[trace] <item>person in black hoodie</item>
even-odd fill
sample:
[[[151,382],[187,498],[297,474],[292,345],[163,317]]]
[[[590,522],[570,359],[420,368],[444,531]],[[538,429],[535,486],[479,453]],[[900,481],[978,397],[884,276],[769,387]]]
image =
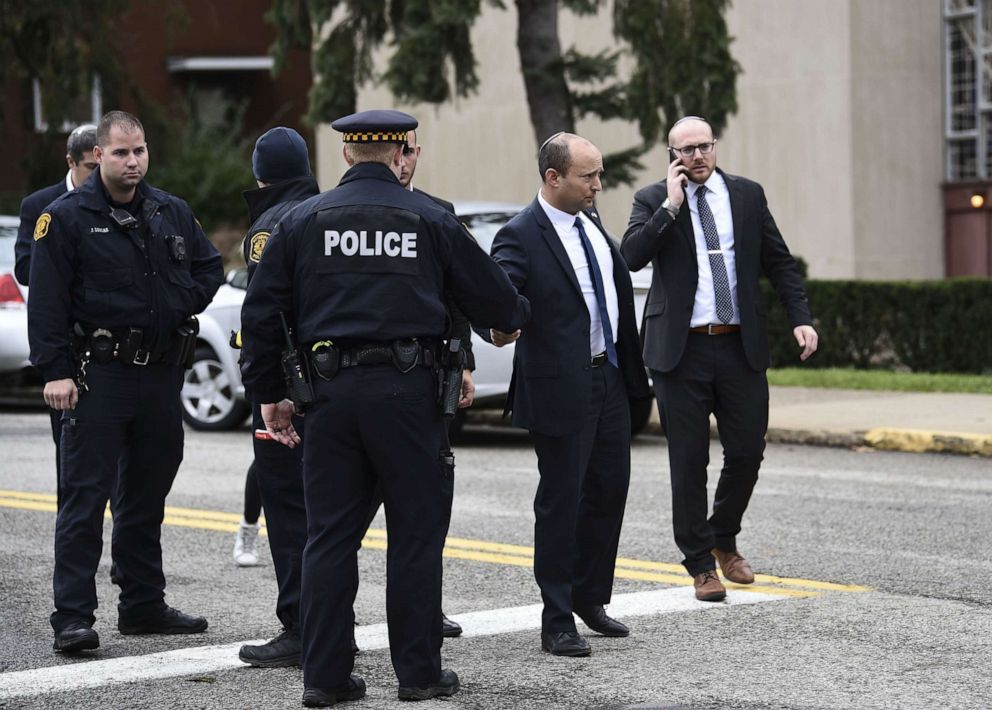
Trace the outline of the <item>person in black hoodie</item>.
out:
[[[295,666],[301,663],[300,616],[301,554],[307,539],[307,524],[302,475],[302,447],[293,449],[270,440],[253,439],[255,459],[247,474],[246,497],[251,499],[253,486],[265,511],[267,531],[278,585],[276,613],[284,631],[263,645],[245,645],[240,649],[239,658],[250,665],[265,667]],[[311,175],[307,144],[294,129],[280,126],[270,129],[257,140],[252,158],[252,168],[259,188],[243,192],[252,222],[243,245],[249,284],[263,255],[265,244],[279,220],[301,202],[320,193],[318,184]],[[245,542],[254,543],[259,527],[256,509],[253,524],[243,520],[237,533],[244,553]],[[252,411],[252,430],[265,429],[259,407],[256,403]],[[294,427],[302,434],[304,425],[301,417],[294,417]]]

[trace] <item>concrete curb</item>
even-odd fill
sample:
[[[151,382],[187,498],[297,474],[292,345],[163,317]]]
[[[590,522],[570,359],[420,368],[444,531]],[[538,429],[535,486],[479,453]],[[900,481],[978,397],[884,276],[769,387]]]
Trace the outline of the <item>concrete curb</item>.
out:
[[[865,431],[843,431],[770,428],[765,438],[771,443],[825,446],[847,448],[865,447],[880,450],[919,453],[944,453],[988,457],[992,458],[992,435],[891,428],[880,427]],[[663,435],[660,424],[652,420],[643,432],[654,435]],[[719,438],[715,425],[711,430],[711,438]]]
[[[898,451],[916,453],[944,453],[992,458],[992,435],[880,427],[867,430],[825,430],[773,427],[768,430],[766,438],[769,443],[855,448],[861,447],[889,451]],[[470,423],[499,427],[512,428],[508,419],[502,418],[497,410],[477,410],[471,412]],[[664,436],[656,414],[642,432],[647,435]],[[711,429],[711,438],[718,438],[717,430],[714,425]]]

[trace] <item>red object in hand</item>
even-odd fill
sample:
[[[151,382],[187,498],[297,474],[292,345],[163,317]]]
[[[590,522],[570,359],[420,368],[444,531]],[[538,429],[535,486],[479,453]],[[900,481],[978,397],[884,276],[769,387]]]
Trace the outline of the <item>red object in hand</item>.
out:
[[[274,436],[268,431],[264,429],[256,429],[254,432],[254,439],[262,441],[275,441]]]

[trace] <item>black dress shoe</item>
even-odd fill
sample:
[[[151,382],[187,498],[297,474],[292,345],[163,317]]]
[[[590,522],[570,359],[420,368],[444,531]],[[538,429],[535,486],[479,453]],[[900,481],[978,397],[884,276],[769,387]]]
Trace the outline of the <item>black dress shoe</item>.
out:
[[[398,699],[406,701],[416,701],[425,700],[440,696],[452,696],[458,691],[460,686],[457,674],[454,671],[446,670],[441,671],[440,677],[437,684],[424,688],[406,687],[401,686],[398,690]]]
[[[456,622],[447,617],[442,610],[442,636],[450,638],[460,636],[463,632],[462,627]]]
[[[591,648],[585,638],[575,631],[567,631],[565,632],[542,632],[542,646],[543,650],[559,656],[568,656],[573,657],[590,656]]]
[[[239,659],[252,666],[269,668],[301,666],[302,645],[299,630],[285,630],[267,643],[260,645],[243,645],[239,652]]]
[[[358,700],[364,697],[366,693],[366,683],[361,677],[352,674],[344,687],[327,689],[321,688],[305,688],[302,701],[305,707],[331,707],[340,701],[347,701]]]
[[[607,637],[625,637],[629,635],[629,630],[627,626],[616,620],[606,615],[605,608],[601,605],[587,607],[576,607],[572,610],[586,625],[591,630]]]
[[[127,620],[120,618],[118,622],[118,631],[124,635],[159,634],[168,635],[201,633],[207,629],[208,621],[202,617],[196,617],[185,614],[174,608],[166,606],[163,610],[153,615],[134,620]]]
[[[74,621],[68,623],[65,627],[55,632],[53,650],[66,654],[71,654],[86,650],[91,650],[99,647],[99,638],[97,632],[89,625],[82,621]]]

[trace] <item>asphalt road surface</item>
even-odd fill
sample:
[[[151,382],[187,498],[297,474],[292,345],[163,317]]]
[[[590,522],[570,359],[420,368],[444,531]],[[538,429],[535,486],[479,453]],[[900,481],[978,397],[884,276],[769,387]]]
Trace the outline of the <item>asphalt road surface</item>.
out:
[[[640,437],[633,447],[633,472],[611,613],[633,629],[626,640],[589,636],[594,655],[585,659],[556,658],[541,652],[539,596],[531,569],[536,461],[526,436],[511,430],[474,428],[457,450],[456,494],[445,563],[444,610],[465,626],[465,637],[444,641],[443,664],[459,673],[463,690],[451,699],[430,701],[425,707],[484,708],[991,708],[992,609],[986,589],[992,574],[992,467],[987,459],[770,445],[739,544],[760,575],[751,589],[731,586],[727,603],[696,603],[672,539],[667,454],[662,438]],[[109,580],[109,534],[97,582],[99,651],[68,659],[52,653],[50,630],[54,465],[47,414],[8,410],[0,420],[0,708],[300,708],[302,677],[298,669],[251,670],[236,661],[239,644],[276,634],[274,576],[264,537],[259,568],[238,569],[230,554],[241,509],[244,474],[251,457],[248,429],[230,433],[187,433],[185,459],[169,500],[163,539],[169,603],[210,619],[207,634],[177,637],[124,637],[116,632],[115,592]],[[359,555],[362,584],[356,603],[360,654],[354,670],[368,682],[368,697],[343,708],[399,708],[385,634],[385,523],[380,513]],[[711,474],[719,469],[720,447],[713,442]]]

